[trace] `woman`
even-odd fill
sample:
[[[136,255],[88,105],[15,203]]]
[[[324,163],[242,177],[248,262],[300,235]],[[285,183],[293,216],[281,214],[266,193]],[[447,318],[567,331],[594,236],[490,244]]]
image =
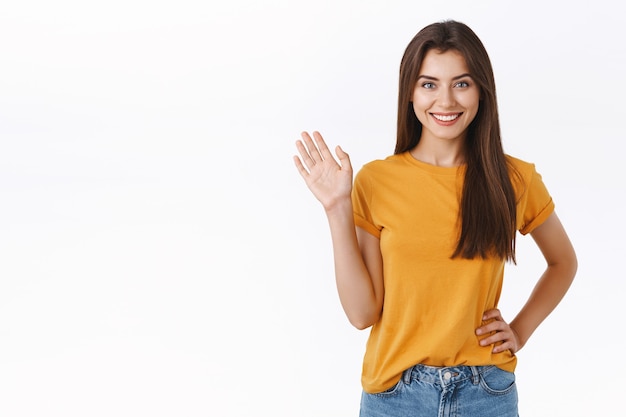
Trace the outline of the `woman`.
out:
[[[372,326],[363,363],[361,416],[518,416],[515,382],[516,352],[524,346],[533,332],[558,304],[570,286],[577,267],[576,254],[554,210],[553,201],[533,165],[504,154],[501,143],[493,71],[485,48],[472,30],[460,22],[448,21],[425,26],[408,45],[400,66],[397,139],[394,155],[365,165],[353,179],[349,156],[337,146],[338,164],[319,133],[303,133],[294,162],[307,185],[325,209],[331,230],[337,287],[342,305],[350,322],[360,330]],[[505,321],[497,308],[506,261],[515,261],[515,231],[532,236],[548,264],[526,304],[511,322]]]

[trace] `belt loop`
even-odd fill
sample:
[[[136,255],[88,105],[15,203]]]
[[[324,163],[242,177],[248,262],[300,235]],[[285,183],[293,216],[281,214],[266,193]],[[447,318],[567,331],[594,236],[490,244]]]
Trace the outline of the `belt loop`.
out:
[[[403,372],[402,378],[405,385],[409,385],[411,381],[411,379],[412,371],[414,367],[410,367]]]
[[[475,385],[479,383],[480,379],[480,373],[477,367],[473,366],[470,366],[470,368],[472,372],[472,383]]]

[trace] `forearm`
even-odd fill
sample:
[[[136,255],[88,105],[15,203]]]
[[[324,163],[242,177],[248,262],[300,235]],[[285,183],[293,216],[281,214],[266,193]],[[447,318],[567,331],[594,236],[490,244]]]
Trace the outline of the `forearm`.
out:
[[[558,265],[552,265],[548,267],[533,290],[528,300],[514,320],[510,324],[511,328],[514,330],[519,340],[520,348],[526,344],[530,337],[538,327],[555,308],[559,303],[568,290],[574,278],[576,270],[576,264],[575,259],[569,262]]]
[[[382,307],[382,288],[376,288],[371,275],[364,260],[357,237],[353,216],[351,200],[346,199],[331,210],[326,212],[330,227],[333,249],[336,283],[339,296],[342,306],[351,324],[360,329],[367,328],[378,320]]]

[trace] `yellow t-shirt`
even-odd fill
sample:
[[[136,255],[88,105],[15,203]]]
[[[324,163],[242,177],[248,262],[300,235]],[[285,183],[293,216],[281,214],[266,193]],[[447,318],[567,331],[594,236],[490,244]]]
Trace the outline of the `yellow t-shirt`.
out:
[[[501,291],[505,261],[501,259],[451,259],[459,234],[459,206],[466,167],[452,168],[434,166],[418,161],[407,152],[365,164],[356,176],[352,195],[356,225],[379,238],[383,264],[385,294],[382,315],[371,329],[363,364],[362,383],[365,392],[382,392],[396,384],[404,370],[416,364],[436,366],[473,365],[494,365],[511,372],[516,368],[516,357],[508,351],[493,355],[491,346],[481,347],[474,330],[480,326],[483,312],[497,307]],[[520,174],[520,179],[512,178],[517,198],[517,229],[523,234],[529,233],[554,211],[554,203],[533,164],[506,156]]]

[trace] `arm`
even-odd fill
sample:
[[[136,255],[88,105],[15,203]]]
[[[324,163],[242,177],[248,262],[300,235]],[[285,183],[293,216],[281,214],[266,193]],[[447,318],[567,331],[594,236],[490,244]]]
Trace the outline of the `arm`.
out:
[[[496,353],[509,349],[514,353],[523,347],[537,328],[559,303],[569,288],[574,278],[577,268],[577,258],[572,245],[561,223],[556,214],[552,213],[547,220],[533,231],[531,235],[541,251],[547,263],[547,268],[540,278],[526,303],[513,321],[509,325],[504,321],[497,309],[487,311],[483,319],[493,321],[477,329],[477,335],[486,334],[493,331],[497,333],[482,340],[481,345],[497,344],[492,351]]]
[[[330,227],[333,249],[336,282],[341,304],[351,324],[360,329],[367,328],[377,321],[382,310],[383,294],[382,265],[379,243],[379,239],[359,228],[355,228],[351,198],[352,180],[352,169],[348,155],[339,147],[335,150],[341,164],[336,162],[319,133],[314,132],[315,143],[307,133],[302,133],[302,140],[295,143],[302,158],[294,157],[295,164],[310,190],[323,205]]]

